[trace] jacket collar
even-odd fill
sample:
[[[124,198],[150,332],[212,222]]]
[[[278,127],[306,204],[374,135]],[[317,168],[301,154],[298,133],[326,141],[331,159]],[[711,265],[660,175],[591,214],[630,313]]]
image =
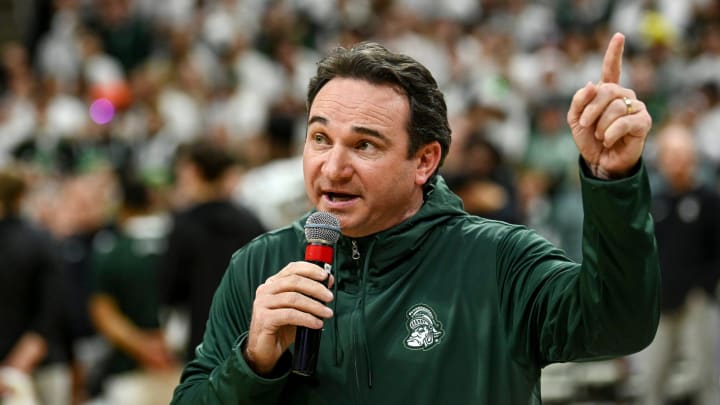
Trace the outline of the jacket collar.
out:
[[[425,192],[425,200],[419,211],[409,218],[390,228],[372,235],[357,239],[341,236],[336,248],[340,251],[341,255],[351,255],[352,241],[355,241],[360,250],[361,257],[365,255],[372,244],[372,254],[369,275],[381,274],[396,267],[409,256],[417,252],[430,235],[432,229],[454,217],[466,215],[461,199],[449,189],[444,179],[439,174],[427,186]],[[304,242],[304,234],[303,227],[308,217],[315,211],[313,209],[293,224],[298,231],[303,244]],[[368,258],[362,257],[363,261]]]

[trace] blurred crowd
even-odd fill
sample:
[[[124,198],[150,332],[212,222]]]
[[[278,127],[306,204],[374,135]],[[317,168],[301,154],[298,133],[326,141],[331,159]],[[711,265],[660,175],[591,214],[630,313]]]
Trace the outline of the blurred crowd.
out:
[[[233,251],[262,231],[285,225],[309,208],[304,192],[300,155],[304,139],[306,86],[320,57],[334,47],[371,39],[417,59],[430,69],[446,96],[453,132],[452,147],[441,173],[471,213],[532,227],[577,259],[581,259],[582,204],[577,176],[578,154],[564,117],[573,93],[590,81],[599,81],[603,51],[613,31],[626,34],[622,82],[646,103],[655,123],[643,158],[652,171],[653,205],[665,283],[661,342],[639,355],[617,361],[548,368],[542,385],[547,404],[600,400],[660,403],[662,397],[716,405],[718,355],[717,284],[720,267],[720,181],[720,0],[452,0],[34,0],[15,40],[0,44],[0,256],[0,382],[0,393],[19,392],[30,383],[40,404],[137,403],[123,396],[139,385],[156,393],[171,390],[180,367],[198,342],[211,296]],[[139,383],[148,369],[160,377]]]

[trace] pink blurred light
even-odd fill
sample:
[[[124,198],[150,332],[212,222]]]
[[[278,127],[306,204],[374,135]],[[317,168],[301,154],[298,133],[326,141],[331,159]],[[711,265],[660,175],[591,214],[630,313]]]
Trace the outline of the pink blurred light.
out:
[[[93,121],[98,124],[107,124],[114,118],[115,108],[111,101],[106,98],[99,98],[92,103],[89,110],[90,116]]]

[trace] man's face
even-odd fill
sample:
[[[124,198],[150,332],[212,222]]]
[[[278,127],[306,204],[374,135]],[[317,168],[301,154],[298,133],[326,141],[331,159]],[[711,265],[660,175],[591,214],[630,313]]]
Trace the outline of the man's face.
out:
[[[336,78],[329,82],[319,91],[310,108],[303,163],[306,191],[311,201],[319,211],[326,211],[338,216],[343,234],[352,237],[362,237],[390,228],[417,212],[423,202],[422,186],[428,179],[437,163],[431,168],[427,167],[427,147],[422,148],[414,157],[407,159],[409,136],[406,129],[409,117],[409,104],[406,96],[391,86],[377,86],[358,79]]]

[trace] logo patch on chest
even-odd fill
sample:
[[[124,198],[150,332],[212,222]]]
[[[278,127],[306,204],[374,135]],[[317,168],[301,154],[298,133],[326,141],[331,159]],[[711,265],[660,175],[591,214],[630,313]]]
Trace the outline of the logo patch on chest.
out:
[[[405,347],[412,350],[421,350],[426,351],[431,349],[440,342],[444,333],[442,325],[436,318],[435,312],[430,307],[423,304],[419,304],[412,307],[407,313],[406,327],[408,331],[408,335],[403,342]]]

